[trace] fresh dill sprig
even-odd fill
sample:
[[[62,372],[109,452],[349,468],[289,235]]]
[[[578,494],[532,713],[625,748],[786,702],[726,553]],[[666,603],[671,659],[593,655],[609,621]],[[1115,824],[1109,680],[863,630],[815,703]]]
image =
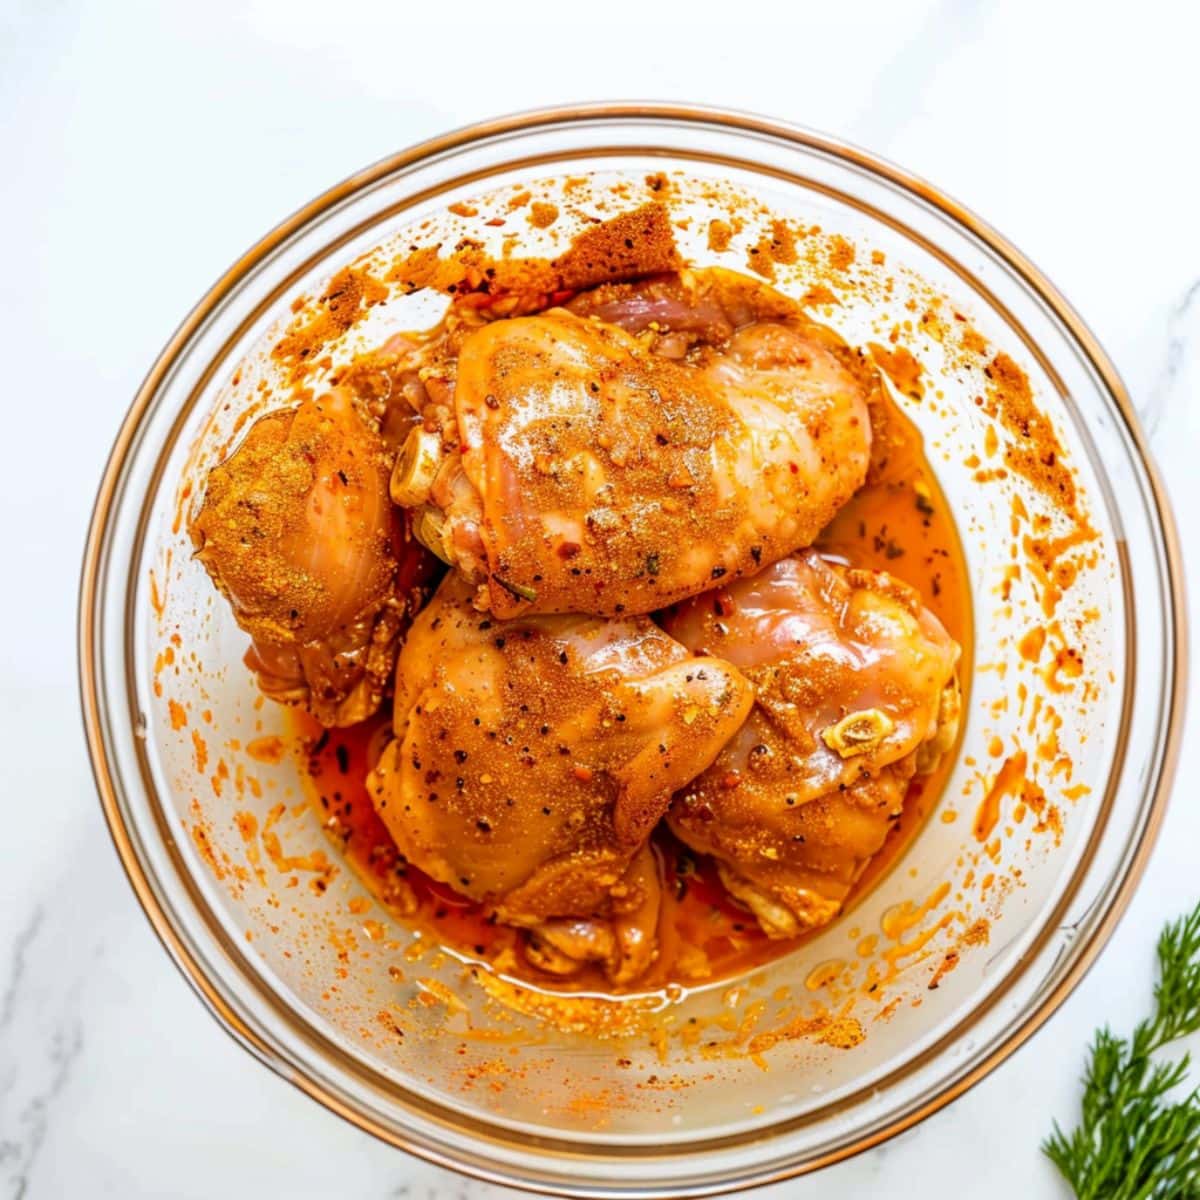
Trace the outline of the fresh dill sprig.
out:
[[[1067,1135],[1055,1124],[1053,1133],[1042,1145],[1043,1152],[1054,1162],[1080,1200],[1195,1200],[1200,1197],[1200,1087],[1173,1101],[1168,1095],[1186,1080],[1190,1061],[1187,1053],[1174,1063],[1154,1063],[1151,1056],[1168,1044],[1200,1029],[1200,904],[1191,914],[1165,926],[1157,945],[1159,976],[1154,992],[1155,1014],[1137,1025],[1129,1041],[1114,1036],[1107,1027],[1096,1033],[1085,1074],[1080,1124]]]

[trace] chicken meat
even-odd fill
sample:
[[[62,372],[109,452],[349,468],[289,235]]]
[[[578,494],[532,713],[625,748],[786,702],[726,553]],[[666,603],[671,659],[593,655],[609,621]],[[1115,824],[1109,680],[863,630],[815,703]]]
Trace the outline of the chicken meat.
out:
[[[431,876],[492,909],[502,922],[531,930],[530,960],[555,975],[589,961],[600,962],[614,982],[629,982],[652,961],[658,905],[658,874],[647,841],[677,791],[707,767],[744,720],[752,703],[752,687],[734,667],[713,658],[692,655],[646,618],[547,615],[500,621],[475,609],[471,584],[452,572],[413,624],[399,656],[394,703],[394,736],[368,782],[373,804],[405,858]]]
[[[668,815],[671,829],[687,846],[714,857],[727,890],[747,905],[770,936],[790,937],[828,922],[839,910],[854,882],[901,813],[908,784],[914,773],[930,771],[956,738],[960,701],[956,670],[960,649],[912,588],[885,573],[847,568],[810,551],[781,560],[758,575],[693,599],[668,614],[664,628],[693,652],[719,656],[737,666],[754,685],[757,699],[750,717],[722,750],[711,767],[679,792]]]
[[[325,726],[352,725],[376,711],[391,680],[398,636],[433,576],[430,555],[407,534],[404,515],[392,508],[387,489],[391,462],[372,424],[362,418],[349,392],[338,390],[290,409],[273,411],[255,422],[233,454],[209,473],[202,505],[188,527],[198,558],[233,609],[238,624],[253,640],[245,659],[266,695],[283,702],[302,704]]]
[[[871,459],[873,374],[833,332],[811,321],[796,303],[762,284],[731,272],[711,268],[598,288],[540,314],[453,328],[447,338],[420,343],[426,411],[399,454],[391,484],[395,502],[418,508],[416,534],[474,585],[476,606],[501,618],[530,613],[643,614],[756,570],[808,544],[863,482]]]

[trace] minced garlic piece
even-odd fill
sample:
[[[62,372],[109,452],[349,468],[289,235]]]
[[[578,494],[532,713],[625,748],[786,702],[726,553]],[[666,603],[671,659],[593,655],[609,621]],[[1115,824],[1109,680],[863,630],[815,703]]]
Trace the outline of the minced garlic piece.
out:
[[[867,709],[849,714],[836,723],[821,731],[821,735],[826,744],[843,758],[847,758],[872,752],[895,728],[895,722],[880,709]]]
[[[396,459],[390,481],[390,492],[393,502],[400,507],[413,508],[422,505],[427,501],[442,460],[442,443],[439,435],[418,427],[411,431]]]

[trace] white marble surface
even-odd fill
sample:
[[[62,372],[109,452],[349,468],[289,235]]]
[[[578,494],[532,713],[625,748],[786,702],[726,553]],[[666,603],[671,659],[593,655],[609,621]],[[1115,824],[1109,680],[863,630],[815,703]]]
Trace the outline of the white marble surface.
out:
[[[74,619],[77,567],[92,496],[111,437],[143,372],[178,320],[224,266],[284,214],[350,171],[400,146],[485,115],[567,99],[650,96],[707,101],[789,117],[859,142],[932,178],[992,221],[1049,272],[1100,335],[1153,424],[1154,439],[1196,568],[1194,522],[1200,503],[1200,190],[1195,157],[1199,20],[1184,4],[918,3],[765,7],[746,0],[705,18],[699,4],[375,5],[294,0],[191,4],[0,0],[0,342],[4,349],[3,585],[0,589],[0,738],[4,767],[0,901],[0,1191],[5,1196],[490,1197],[510,1195],[407,1158],[340,1122],[260,1067],[213,1024],[158,946],[116,864],[96,801],[76,713]],[[1052,1117],[1072,1118],[1083,1047],[1097,1022],[1128,1026],[1147,1004],[1152,940],[1161,922],[1199,898],[1196,703],[1175,798],[1146,881],[1101,962],[1042,1034],[961,1101],[891,1144],[771,1194],[957,1197],[967,1179],[974,1198],[1065,1195],[1036,1148]]]

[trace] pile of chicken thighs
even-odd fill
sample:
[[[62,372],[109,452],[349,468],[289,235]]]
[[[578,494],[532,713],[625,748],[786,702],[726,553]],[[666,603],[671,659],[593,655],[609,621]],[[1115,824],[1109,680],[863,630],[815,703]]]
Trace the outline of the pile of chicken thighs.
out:
[[[715,268],[600,286],[539,314],[495,320],[457,305],[435,331],[395,337],[374,356],[375,388],[357,388],[351,371],[328,393],[258,419],[230,458],[212,471],[190,530],[199,557],[252,641],[246,660],[269,697],[304,706],[327,727],[361,722],[391,696],[395,732],[368,780],[372,802],[405,859],[527,933],[526,957],[538,971],[563,978],[596,963],[616,986],[634,983],[655,960],[661,877],[650,835],[664,819],[678,840],[716,860],[723,883],[771,937],[792,937],[830,921],[900,813],[910,778],[933,768],[957,734],[959,648],[912,589],[888,575],[825,559],[808,547],[864,481],[871,463],[874,378],[859,356],[775,290]]]

